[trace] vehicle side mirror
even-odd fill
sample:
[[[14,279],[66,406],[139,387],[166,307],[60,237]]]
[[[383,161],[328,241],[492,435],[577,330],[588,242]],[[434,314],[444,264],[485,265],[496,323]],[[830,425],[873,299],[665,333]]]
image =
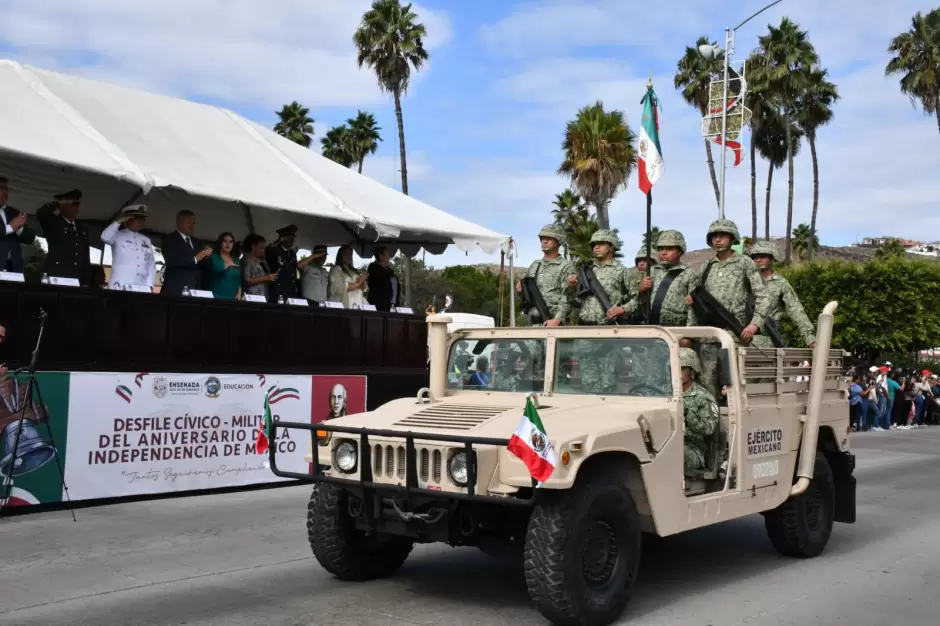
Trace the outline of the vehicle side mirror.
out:
[[[719,381],[721,386],[726,386],[730,387],[732,385],[731,366],[731,360],[729,350],[726,348],[721,348],[718,355],[719,361]]]

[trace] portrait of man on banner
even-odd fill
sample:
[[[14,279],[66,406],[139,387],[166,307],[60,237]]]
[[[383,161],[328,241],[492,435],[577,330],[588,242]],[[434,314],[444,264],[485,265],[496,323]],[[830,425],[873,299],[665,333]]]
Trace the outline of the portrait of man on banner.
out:
[[[348,415],[364,412],[366,408],[367,376],[314,375],[312,387],[312,416],[314,423],[325,421]]]

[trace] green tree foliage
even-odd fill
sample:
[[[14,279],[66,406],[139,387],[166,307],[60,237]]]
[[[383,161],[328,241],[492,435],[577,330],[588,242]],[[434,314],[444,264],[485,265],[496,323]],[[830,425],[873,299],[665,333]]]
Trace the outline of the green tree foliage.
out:
[[[886,76],[900,76],[899,84],[901,91],[911,99],[912,104],[919,102],[925,114],[934,114],[940,130],[940,6],[925,14],[917,12],[912,19],[912,25],[909,31],[900,34],[890,41],[888,51],[895,55],[886,66]]]
[[[284,105],[281,110],[276,112],[279,120],[273,128],[276,133],[304,147],[310,146],[314,129],[314,120],[309,117],[309,108],[302,106],[298,101],[294,101],[289,104]]]
[[[47,254],[40,246],[38,241],[34,241],[29,256],[24,265],[23,271],[24,275],[24,280],[29,283],[40,283],[46,259]],[[24,257],[26,252],[24,249]]]
[[[907,353],[940,345],[940,264],[924,260],[892,256],[861,263],[836,261],[807,263],[780,270],[797,292],[810,318],[814,321],[827,303],[834,300],[840,303],[836,313],[833,344],[851,352],[860,358],[874,360],[887,353]],[[793,345],[800,345],[796,333],[789,327],[789,337]]]
[[[905,257],[905,250],[899,240],[895,239],[889,239],[882,245],[879,248],[876,252],[876,257],[880,258]]]
[[[487,266],[451,266],[439,271],[426,265],[424,261],[417,259],[411,259],[415,312],[424,312],[432,303],[439,311],[444,305],[446,296],[450,295],[454,299],[451,311],[470,313],[488,316],[498,319],[499,297],[499,275]],[[396,258],[391,263],[400,281],[404,273],[400,258]],[[503,304],[508,312],[508,299]]]
[[[350,129],[345,125],[340,125],[332,128],[320,139],[321,145],[321,152],[323,156],[348,168],[355,162],[355,158],[350,149]]]

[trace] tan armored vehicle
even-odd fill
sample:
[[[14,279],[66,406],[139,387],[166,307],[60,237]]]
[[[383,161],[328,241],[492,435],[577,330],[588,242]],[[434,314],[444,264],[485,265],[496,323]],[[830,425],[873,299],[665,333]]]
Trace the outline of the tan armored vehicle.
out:
[[[729,332],[711,327],[677,328],[638,326],[472,329],[447,334],[448,316],[429,316],[431,343],[430,388],[367,413],[347,416],[319,425],[275,422],[275,428],[316,430],[310,475],[277,470],[274,445],[270,449],[274,474],[315,482],[307,517],[308,538],[319,564],[342,580],[364,580],[392,574],[404,563],[415,543],[440,542],[512,555],[523,560],[529,594],[540,612],[555,624],[610,624],[622,613],[639,569],[642,532],[665,536],[758,513],[764,515],[770,541],[779,552],[792,557],[816,557],[826,548],[834,522],[855,522],[854,456],[849,452],[849,411],[840,351],[830,349],[834,301],[820,316],[816,348],[765,350],[738,347]],[[710,442],[705,471],[684,471],[684,415],[679,358],[680,341],[709,339],[720,343],[720,424]],[[528,397],[532,399],[559,460],[550,477],[536,487],[525,464],[506,447],[521,418]],[[597,372],[597,355],[605,355],[605,391],[597,394],[584,371]],[[652,385],[646,367],[664,374]]]

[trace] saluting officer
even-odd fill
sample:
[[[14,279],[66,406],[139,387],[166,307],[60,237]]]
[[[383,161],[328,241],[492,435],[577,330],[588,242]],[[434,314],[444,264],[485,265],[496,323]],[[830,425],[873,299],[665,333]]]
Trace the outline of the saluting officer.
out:
[[[753,259],[759,270],[769,293],[770,301],[770,318],[779,323],[782,316],[785,312],[797,327],[807,347],[811,348],[815,347],[815,330],[791,284],[782,276],[776,273],[774,269],[774,262],[779,262],[774,243],[767,241],[759,241],[754,243],[748,255]],[[753,345],[764,348],[775,348],[769,334],[763,333],[754,336]]]
[[[526,276],[534,279],[551,316],[549,320],[541,320],[536,308],[524,312],[533,322],[548,326],[560,326],[566,321],[570,310],[569,293],[573,285],[577,284],[577,276],[572,263],[559,255],[559,247],[565,243],[566,237],[562,228],[552,223],[543,227],[538,234],[543,252],[543,258],[535,261],[529,266]],[[516,291],[522,293],[522,282],[516,282]]]
[[[294,247],[296,235],[298,229],[296,225],[289,225],[276,231],[278,235],[278,239],[267,247],[265,251],[266,259],[271,272],[277,274],[277,278],[269,287],[269,300],[276,303],[281,296],[285,299],[298,297],[299,291],[299,281],[297,275],[297,256]]]
[[[76,189],[54,196],[55,200],[39,208],[36,214],[43,231],[43,235],[47,242],[48,249],[44,271],[51,276],[79,279],[80,284],[87,286],[91,281],[90,243],[87,227],[76,221],[79,211],[82,194],[80,190]]]
[[[112,262],[109,289],[121,290],[130,285],[137,286],[145,286],[152,289],[156,276],[155,253],[150,239],[139,232],[145,224],[148,206],[140,204],[124,207],[118,220],[109,225],[101,234],[102,241],[112,247]]]

